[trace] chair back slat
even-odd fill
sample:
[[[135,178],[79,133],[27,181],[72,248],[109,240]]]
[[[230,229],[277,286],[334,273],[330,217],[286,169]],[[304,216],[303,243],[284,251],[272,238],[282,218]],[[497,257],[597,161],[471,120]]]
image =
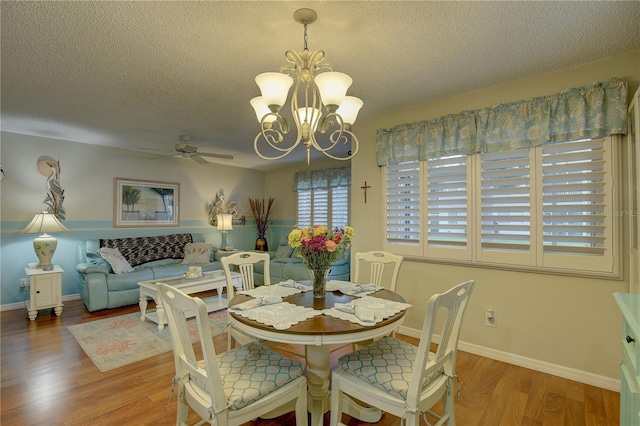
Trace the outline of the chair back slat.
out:
[[[369,252],[359,252],[355,254],[354,263],[354,272],[353,281],[358,283],[365,284],[373,283],[379,287],[384,287],[395,292],[399,270],[403,260],[403,256],[381,251],[371,251]],[[367,283],[362,282],[366,279],[362,271],[363,264],[369,264],[369,279]],[[390,277],[385,283],[384,279],[385,275]]]

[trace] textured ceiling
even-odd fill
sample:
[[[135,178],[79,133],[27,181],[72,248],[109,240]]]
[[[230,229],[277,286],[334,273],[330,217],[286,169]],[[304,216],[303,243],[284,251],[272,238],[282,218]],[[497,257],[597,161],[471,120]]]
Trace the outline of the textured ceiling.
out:
[[[123,2],[1,1],[1,129],[5,131],[129,149],[155,149],[168,153],[185,133],[204,151],[235,155],[235,160],[211,160],[264,170],[304,159],[302,150],[282,160],[266,162],[253,153],[253,140],[259,127],[248,100],[260,93],[253,79],[259,72],[276,71],[285,63],[284,52],[303,48],[303,27],[292,19],[295,9],[311,6],[318,14],[318,21],[309,27],[309,50],[326,50],[325,61],[355,80],[349,92],[365,101],[359,117],[369,117],[392,110],[550,72],[638,50],[640,45],[640,1],[594,1],[354,2],[143,1]]]

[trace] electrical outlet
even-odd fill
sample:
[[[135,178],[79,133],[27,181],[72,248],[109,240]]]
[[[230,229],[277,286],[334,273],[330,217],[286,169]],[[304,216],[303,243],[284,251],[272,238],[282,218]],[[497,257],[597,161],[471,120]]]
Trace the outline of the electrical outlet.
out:
[[[27,282],[28,284],[27,278],[20,278],[20,288],[24,288],[27,287]]]
[[[491,309],[487,309],[485,315],[485,325],[491,327],[496,327],[496,319],[495,312]]]

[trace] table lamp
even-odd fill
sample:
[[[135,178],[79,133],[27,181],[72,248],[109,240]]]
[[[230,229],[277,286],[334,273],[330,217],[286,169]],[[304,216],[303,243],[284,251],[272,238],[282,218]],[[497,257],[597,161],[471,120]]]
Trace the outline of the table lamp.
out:
[[[221,249],[226,251],[227,245],[227,233],[229,230],[233,230],[232,224],[232,220],[233,214],[217,214],[217,230],[221,231],[222,239]]]
[[[51,261],[57,247],[57,240],[47,233],[66,232],[71,231],[61,223],[54,214],[45,211],[36,214],[32,220],[20,233],[23,234],[43,234],[33,240],[34,249],[39,260],[38,268],[48,271],[53,269],[53,265]]]

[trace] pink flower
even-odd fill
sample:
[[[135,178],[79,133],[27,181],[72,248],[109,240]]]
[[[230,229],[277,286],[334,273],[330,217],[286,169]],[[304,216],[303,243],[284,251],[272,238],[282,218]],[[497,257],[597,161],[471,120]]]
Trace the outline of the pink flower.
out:
[[[336,251],[337,245],[334,241],[328,240],[326,243],[326,247],[327,251],[332,252]]]

